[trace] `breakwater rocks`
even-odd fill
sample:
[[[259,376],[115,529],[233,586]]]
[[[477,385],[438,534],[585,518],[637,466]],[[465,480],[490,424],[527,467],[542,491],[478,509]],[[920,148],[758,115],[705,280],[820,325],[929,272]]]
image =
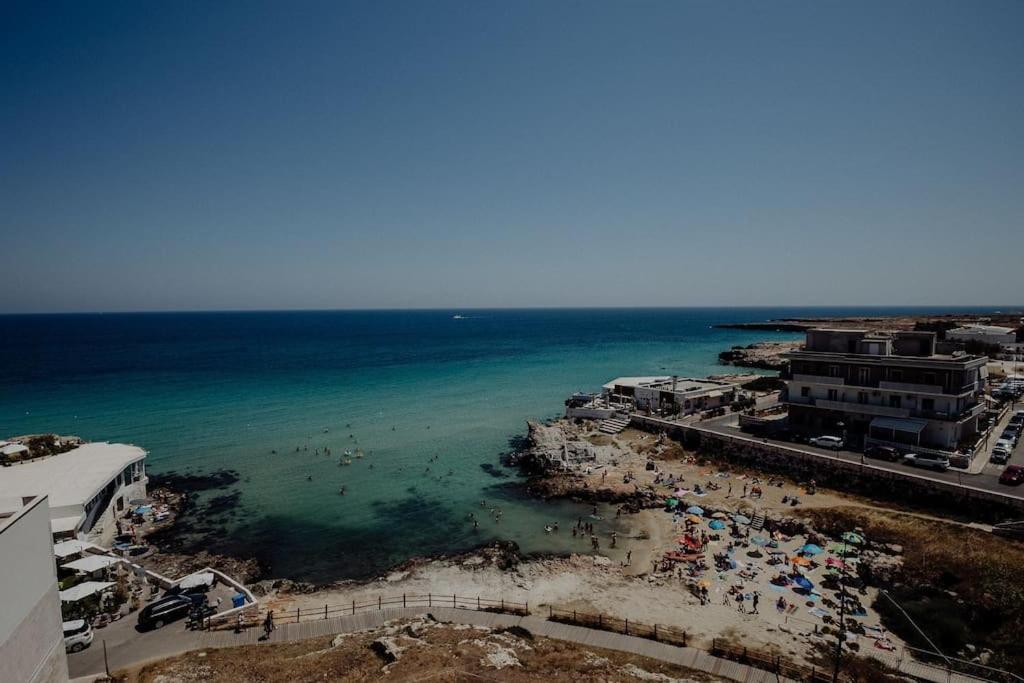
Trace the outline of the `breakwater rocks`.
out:
[[[797,349],[803,342],[797,341],[789,342],[760,342],[744,346],[736,346],[726,351],[719,353],[719,360],[721,364],[743,367],[780,371],[787,365],[788,361],[782,357],[785,353]]]

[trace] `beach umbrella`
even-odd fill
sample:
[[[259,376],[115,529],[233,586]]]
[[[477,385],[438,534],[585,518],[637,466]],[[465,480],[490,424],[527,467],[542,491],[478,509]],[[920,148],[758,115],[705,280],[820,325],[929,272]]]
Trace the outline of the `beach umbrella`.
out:
[[[796,556],[798,557],[792,557],[791,562],[792,564],[802,566],[808,566],[812,563],[808,558]]]
[[[695,515],[703,515],[704,510],[698,506],[694,505],[687,508],[685,512]]]
[[[755,545],[761,547],[768,545],[769,541],[767,538],[760,536],[754,536],[750,541]]]
[[[848,569],[847,565],[839,559],[833,558],[828,558],[825,563],[827,567],[831,568]]]
[[[822,553],[823,549],[819,546],[815,544],[808,543],[801,548],[801,552],[806,555],[816,555]]]
[[[688,515],[687,520],[693,523],[698,524],[703,520],[698,516],[696,515]]]
[[[727,526],[723,521],[715,519],[709,523],[709,527],[714,530],[719,530],[723,529]]]
[[[854,532],[844,532],[841,537],[846,542],[857,545],[863,544],[865,540],[862,536]]]
[[[797,576],[792,579],[792,584],[807,591],[811,591],[814,587],[813,583],[804,576]]]
[[[743,515],[738,514],[733,516],[734,521],[739,524],[743,524],[747,525],[751,523],[751,519]]]
[[[726,519],[727,517],[726,513],[720,511],[712,514],[711,517],[714,519]]]
[[[674,498],[670,498],[666,500],[666,506],[670,508],[672,508],[676,507],[679,503],[680,502],[676,499]]]

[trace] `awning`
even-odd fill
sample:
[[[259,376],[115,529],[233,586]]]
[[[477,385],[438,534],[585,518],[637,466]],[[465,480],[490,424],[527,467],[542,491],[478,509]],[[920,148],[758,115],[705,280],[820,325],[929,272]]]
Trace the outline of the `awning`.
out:
[[[74,602],[107,589],[115,585],[113,582],[103,582],[87,581],[72,587],[59,593],[62,602]]]
[[[877,417],[872,420],[870,424],[870,429],[884,429],[919,434],[927,425],[927,421],[905,418],[899,418]]]
[[[202,572],[190,575],[181,580],[176,586],[183,589],[195,588],[201,586],[210,586],[214,583],[215,577],[213,573],[209,572]]]
[[[75,539],[61,542],[54,545],[54,555],[60,559],[82,552],[88,549],[95,549],[102,550],[101,547],[89,542]]]
[[[80,559],[62,565],[63,568],[71,569],[87,573],[95,572],[117,562],[117,560],[111,557],[102,555],[88,555]]]
[[[715,398],[723,396],[723,392],[718,390],[712,390],[705,395],[709,398]]]
[[[52,533],[64,533],[74,531],[77,527],[82,515],[74,516],[51,519],[50,524]]]

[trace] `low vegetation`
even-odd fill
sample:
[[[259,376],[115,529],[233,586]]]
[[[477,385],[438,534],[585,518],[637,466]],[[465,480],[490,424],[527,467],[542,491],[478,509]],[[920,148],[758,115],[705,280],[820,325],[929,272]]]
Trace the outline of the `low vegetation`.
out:
[[[1024,659],[1020,647],[1020,635],[1024,630],[1024,584],[1021,580],[1021,570],[1024,565],[1024,546],[981,530],[888,511],[859,508],[834,508],[804,511],[816,529],[833,535],[855,527],[861,527],[871,542],[902,545],[903,564],[881,585],[946,655],[972,658],[985,649],[992,650],[991,658],[984,658],[990,666],[1011,670],[1024,669]],[[887,598],[880,597],[875,606],[883,616],[883,623],[912,646],[931,649],[905,617]]]
[[[265,681],[356,681],[385,679],[393,681],[450,681],[457,680],[512,681],[672,681],[701,683],[723,679],[636,656],[577,646],[564,642],[534,637],[522,628],[487,630],[452,625],[406,622],[375,630],[335,637],[322,637],[290,643],[249,646],[191,652],[118,674],[115,680],[134,683],[159,683],[205,681],[213,683],[235,683]]]

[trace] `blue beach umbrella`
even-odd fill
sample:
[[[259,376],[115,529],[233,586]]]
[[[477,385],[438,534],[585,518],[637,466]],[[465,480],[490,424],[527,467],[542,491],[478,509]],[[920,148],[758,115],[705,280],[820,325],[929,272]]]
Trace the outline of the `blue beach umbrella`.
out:
[[[762,536],[754,536],[750,541],[755,545],[761,547],[768,546],[769,540]]]
[[[713,530],[719,530],[723,529],[727,526],[723,521],[719,520],[713,520],[709,523],[709,527]]]
[[[690,514],[703,515],[705,511],[700,507],[695,505],[687,508],[686,512]]]
[[[813,555],[822,554],[823,550],[819,545],[813,544],[808,543],[801,548],[801,552],[806,555]]]
[[[743,515],[738,514],[733,516],[733,520],[738,524],[750,524],[752,520],[748,517]]]
[[[792,579],[793,585],[804,590],[809,591],[814,588],[813,583],[804,576],[797,576]]]

